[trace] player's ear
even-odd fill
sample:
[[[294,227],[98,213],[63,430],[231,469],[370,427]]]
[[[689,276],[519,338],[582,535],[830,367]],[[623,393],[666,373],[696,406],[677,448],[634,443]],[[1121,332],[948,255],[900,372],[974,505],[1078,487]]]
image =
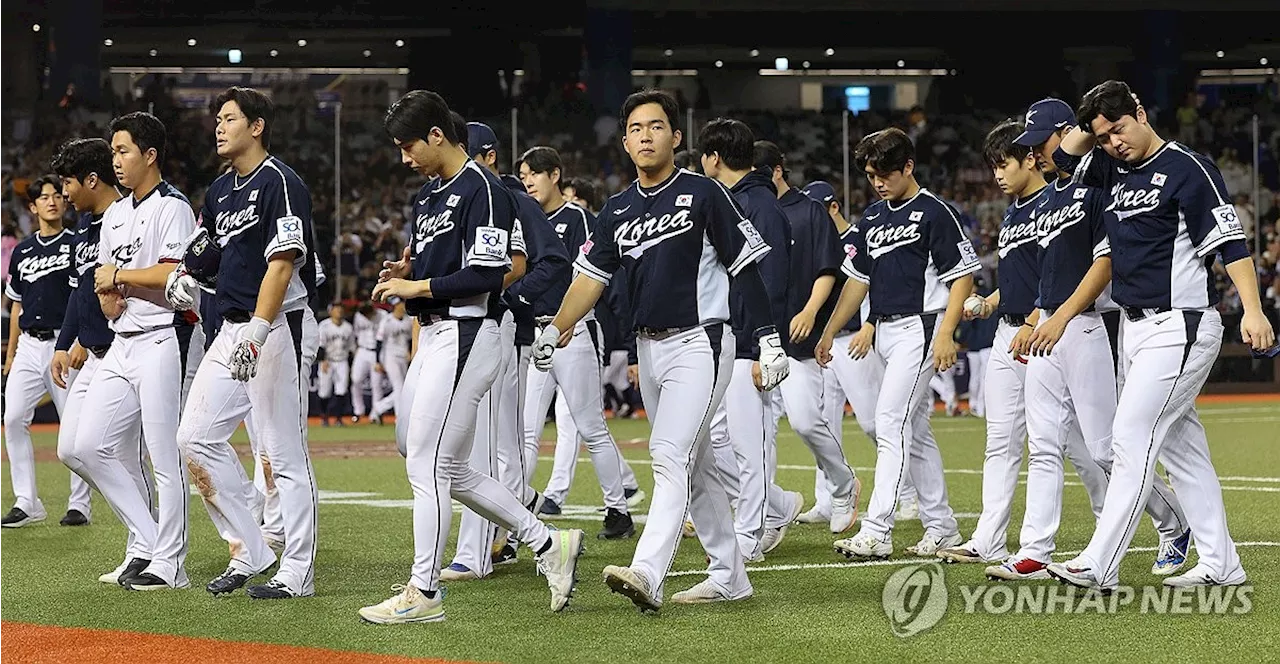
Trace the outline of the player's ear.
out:
[[[153,147],[147,149],[145,155],[148,165],[152,165],[153,164],[158,165],[158,150]]]
[[[1144,107],[1139,103],[1134,117],[1139,123],[1143,124],[1147,124],[1147,115]]]
[[[562,175],[560,168],[555,168],[549,173],[549,177],[552,183],[558,187],[560,186]]]
[[[265,132],[265,128],[266,122],[264,118],[258,118],[251,124],[251,135],[257,138],[261,138]]]
[[[902,170],[903,175],[904,177],[911,176],[914,170],[914,159],[908,159]]]
[[[681,131],[677,129],[673,133],[673,148],[677,148],[681,145],[682,141],[683,135]]]

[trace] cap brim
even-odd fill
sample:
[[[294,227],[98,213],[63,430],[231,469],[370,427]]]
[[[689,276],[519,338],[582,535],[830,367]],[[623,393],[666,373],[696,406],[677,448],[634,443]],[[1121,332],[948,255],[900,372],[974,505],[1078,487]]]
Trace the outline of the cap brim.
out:
[[[1031,130],[1025,131],[1014,140],[1014,143],[1020,145],[1028,147],[1034,147],[1045,143],[1048,139],[1057,130],[1053,129],[1046,130]]]

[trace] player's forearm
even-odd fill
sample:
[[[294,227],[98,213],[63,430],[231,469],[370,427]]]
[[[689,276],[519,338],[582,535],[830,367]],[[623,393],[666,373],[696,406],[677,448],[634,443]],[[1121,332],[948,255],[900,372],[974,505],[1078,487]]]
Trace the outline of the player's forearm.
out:
[[[524,277],[527,271],[527,259],[525,255],[521,254],[512,254],[512,266],[510,271],[506,273],[503,279],[503,289],[505,290],[511,287],[515,282]]]
[[[1092,133],[1073,127],[1066,132],[1061,141],[1059,148],[1069,155],[1076,157],[1082,157],[1088,154],[1095,146],[1095,138]]]
[[[1056,311],[1055,316],[1064,317],[1064,322],[1072,319],[1084,311],[1097,300],[1111,279],[1111,258],[1104,256],[1095,260],[1081,282],[1071,296]]]
[[[115,281],[116,285],[164,291],[168,276],[177,266],[178,262],[168,262],[166,263],[159,263],[150,267],[138,269],[120,269],[116,272]]]
[[[816,315],[816,314],[829,297],[835,282],[835,275],[822,275],[816,279],[811,289],[810,296],[803,310]]]
[[[1001,299],[1000,292],[998,288],[985,298],[989,304],[992,309],[998,308]]]
[[[293,258],[291,254],[287,257],[276,258],[269,261],[266,272],[259,290],[254,313],[254,317],[261,318],[267,321],[274,321],[282,304],[289,283],[293,275]]]
[[[417,318],[415,317],[412,324],[412,330],[410,344],[410,351],[409,355],[410,361],[415,356],[418,349],[418,341],[420,329],[420,324]]]
[[[1262,314],[1261,304],[1256,269],[1252,258],[1243,258],[1226,265],[1227,272],[1236,288],[1244,312],[1252,314]]]
[[[964,302],[973,291],[973,276],[969,274],[957,279],[950,284],[950,292],[948,304],[938,331],[938,336],[952,337],[962,317]]]
[[[6,348],[6,365],[12,362],[15,355],[19,336],[21,333],[19,323],[22,307],[20,302],[13,302],[11,306],[10,323],[10,327],[8,341]]]
[[[835,337],[839,331],[847,324],[858,311],[869,290],[868,285],[851,278],[846,281],[842,289],[831,317],[824,331],[824,336]]]
[[[557,330],[563,331],[573,328],[595,305],[604,291],[606,284],[580,273],[572,282],[552,323]]]
[[[79,325],[79,309],[78,305],[79,295],[78,291],[73,291],[69,299],[62,326],[55,343],[55,350],[67,351],[71,348],[77,337]]]

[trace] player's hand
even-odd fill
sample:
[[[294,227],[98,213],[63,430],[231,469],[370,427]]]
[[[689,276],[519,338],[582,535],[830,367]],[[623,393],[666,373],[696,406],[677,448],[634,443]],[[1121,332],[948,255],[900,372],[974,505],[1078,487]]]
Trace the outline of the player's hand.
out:
[[[815,348],[815,359],[819,365],[825,367],[831,362],[832,358],[831,351],[834,341],[832,337],[824,333],[819,340]]]
[[[66,389],[66,378],[69,374],[70,366],[70,356],[68,352],[63,350],[56,350],[53,356],[50,367],[50,371],[53,381],[59,388]],[[5,369],[6,374],[8,369],[8,365],[6,362]]]
[[[997,305],[992,300],[987,297],[978,297],[982,302],[981,309],[975,314],[974,318],[987,319],[997,311]]]
[[[751,370],[753,383],[757,390],[763,391],[762,382],[762,374],[759,361],[757,361],[752,363],[752,368]]]
[[[627,368],[627,377],[630,384],[637,387],[639,386],[639,371],[638,364],[630,364]]]
[[[193,309],[196,305],[197,294],[199,287],[193,276],[187,273],[185,266],[181,263],[166,277],[165,296],[166,300],[178,311],[185,311]]]
[[[1019,361],[1025,363],[1025,356],[1029,353],[1031,336],[1034,332],[1034,328],[1028,324],[1024,324],[1016,333],[1010,344],[1008,351]]]
[[[374,288],[372,294],[372,299],[379,302],[386,302],[393,297],[398,297],[402,299],[409,299],[417,296],[416,283],[403,278],[393,277],[378,283]]]
[[[874,340],[874,325],[868,323],[864,323],[857,333],[854,334],[848,346],[848,353],[850,357],[856,360],[860,360],[866,357],[870,351]]]
[[[815,323],[816,315],[806,309],[801,311],[791,319],[789,329],[791,342],[798,343],[808,338],[812,331]]]
[[[548,371],[552,366],[552,357],[555,350],[559,345],[560,338],[562,333],[553,325],[547,324],[532,345],[532,357],[535,367],[541,371]]]
[[[1245,313],[1241,321],[1240,326],[1242,341],[1250,346],[1254,351],[1262,351],[1274,346],[1276,339],[1273,328],[1267,318],[1259,311]]]
[[[400,260],[393,261],[389,260],[383,262],[384,269],[379,274],[379,281],[384,281],[397,278],[402,279],[408,277],[411,272],[411,258],[410,249],[407,245],[403,250]]]
[[[97,294],[101,309],[104,315],[109,321],[113,321],[117,319],[122,315],[126,308],[126,301],[122,294],[117,290],[106,291]]]
[[[1027,345],[1029,354],[1035,356],[1048,356],[1060,340],[1065,331],[1066,321],[1058,320],[1059,316],[1049,316],[1028,336]]]
[[[760,378],[756,388],[762,391],[767,391],[772,389],[782,382],[789,374],[789,366],[787,358],[783,350],[780,336],[776,331],[762,336],[759,340],[759,358]]]
[[[3,366],[0,370],[0,375],[8,376],[14,361],[14,358],[11,356],[6,356]]]
[[[102,264],[95,270],[94,277],[95,291],[99,293],[104,293],[115,289],[117,285],[115,281],[117,277],[118,268],[115,264]]]
[[[255,316],[239,331],[239,338],[230,356],[229,366],[232,378],[242,382],[246,382],[255,376],[257,371],[257,363],[270,331],[270,322]]]
[[[74,342],[69,352],[70,362],[70,368],[74,370],[80,370],[83,366],[88,356],[88,350],[82,346],[78,342]]]
[[[933,344],[934,362],[935,370],[940,373],[946,371],[952,367],[957,361],[958,349],[956,343],[950,334],[939,334],[934,340]]]
[[[374,364],[373,371],[376,373],[382,374],[386,372],[385,371],[383,366],[380,362]]]

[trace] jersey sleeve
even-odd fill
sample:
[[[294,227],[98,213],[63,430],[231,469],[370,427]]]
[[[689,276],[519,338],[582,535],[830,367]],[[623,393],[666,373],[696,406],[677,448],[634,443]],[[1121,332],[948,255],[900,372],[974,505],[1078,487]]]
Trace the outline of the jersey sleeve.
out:
[[[18,264],[20,262],[17,257],[20,247],[15,245],[9,258],[8,272],[6,276],[4,292],[6,297],[15,302],[21,302],[24,286],[22,281],[19,276]]]
[[[1087,198],[1085,207],[1089,226],[1091,231],[1092,249],[1092,255],[1094,260],[1110,255],[1111,249],[1105,223],[1105,201],[1100,189],[1087,189],[1086,199]]]
[[[608,285],[613,275],[621,265],[620,257],[614,234],[615,216],[606,210],[597,218],[596,227],[591,237],[582,244],[573,265],[576,270],[592,279]]]
[[[1066,153],[1060,147],[1054,154],[1055,165],[1060,167],[1069,166],[1063,169],[1071,172],[1073,182],[1108,191],[1116,175],[1115,160],[1100,147],[1095,147],[1089,153],[1077,159]]]
[[[864,284],[870,284],[870,277],[872,269],[872,262],[866,248],[864,233],[855,231],[848,234],[843,241],[844,258],[841,264],[841,271],[847,276]]]
[[[279,176],[279,183],[262,189],[259,214],[265,227],[264,258],[270,260],[276,255],[296,251],[302,256],[307,255],[307,236],[311,223],[311,204],[309,192],[299,182],[293,182],[271,163],[271,172]]]
[[[824,210],[819,206],[811,206],[815,212],[813,232],[810,234],[812,245],[809,249],[811,258],[814,276],[833,275],[840,271],[842,260],[841,245],[833,224]]]
[[[939,201],[939,208],[928,220],[929,250],[939,275],[939,280],[947,284],[961,277],[978,271],[981,267],[975,250],[969,238],[964,234],[958,215],[949,204]]]
[[[520,254],[528,257],[527,244],[523,229],[524,223],[517,217],[513,222],[513,227],[511,236],[510,249],[512,254]]]
[[[159,245],[157,254],[159,263],[178,263],[184,258],[187,240],[195,228],[195,215],[189,203],[181,198],[169,198],[167,204],[160,209],[159,230],[157,238]]]
[[[756,262],[771,250],[751,221],[747,220],[727,188],[717,181],[710,180],[709,194],[701,202],[700,212],[705,216],[707,237],[730,276],[736,276],[747,264]]]
[[[463,266],[510,268],[511,237],[515,221],[515,212],[511,196],[504,188],[500,189],[482,177],[480,186],[468,198],[461,210],[465,256]]]
[[[1229,199],[1224,180],[1216,165],[1193,154],[1185,154],[1187,159],[1186,171],[1175,195],[1180,213],[1185,221],[1188,234],[1198,257],[1205,257],[1224,244],[1233,240],[1245,241],[1246,237],[1235,208]]]

